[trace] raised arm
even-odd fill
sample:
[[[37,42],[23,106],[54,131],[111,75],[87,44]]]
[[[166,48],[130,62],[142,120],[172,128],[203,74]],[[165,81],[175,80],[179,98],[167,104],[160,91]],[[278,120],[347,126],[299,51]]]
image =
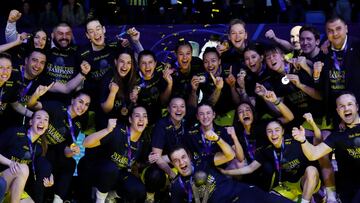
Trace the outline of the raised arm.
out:
[[[283,123],[287,123],[293,120],[294,118],[294,116],[291,110],[283,103],[281,99],[277,97],[275,93],[272,91],[267,91],[264,96],[264,100],[273,105],[279,111],[282,116],[278,119]]]
[[[49,91],[52,92],[58,92],[66,94],[68,94],[74,90],[83,83],[83,82],[86,78],[85,77],[90,71],[91,67],[89,63],[85,61],[83,61],[80,66],[81,66],[81,72],[79,73],[73,78],[65,84],[64,84],[57,82],[56,81],[52,87]]]
[[[16,21],[20,19],[22,14],[17,10],[11,10],[9,14],[8,19],[5,30],[5,34],[6,42],[12,42],[17,40],[18,34],[16,26]]]
[[[210,130],[210,131],[205,132],[205,138],[208,140],[216,142],[219,146],[221,148],[222,152],[217,152],[214,157],[214,165],[216,166],[221,165],[230,161],[235,158],[235,153],[234,151],[229,144],[222,139],[219,135],[217,135],[214,131]]]
[[[101,102],[101,106],[104,112],[107,113],[111,111],[113,109],[115,100],[117,93],[119,90],[119,86],[114,82],[110,82],[109,87],[109,93],[107,98],[102,104]],[[104,87],[102,88],[106,88],[108,87]]]
[[[306,140],[305,134],[305,130],[301,125],[300,128],[298,128],[294,127],[292,131],[292,136],[293,136],[295,140],[299,141],[301,143],[301,147],[303,152],[307,158],[311,161],[317,160],[322,157],[326,155],[332,151],[332,149],[327,145],[323,142],[315,146],[310,143]]]
[[[113,131],[114,128],[116,127],[117,119],[109,119],[107,128],[105,128],[99,131],[93,133],[89,135],[85,138],[83,142],[83,146],[86,148],[92,148],[96,147],[100,145],[100,140],[106,136]]]

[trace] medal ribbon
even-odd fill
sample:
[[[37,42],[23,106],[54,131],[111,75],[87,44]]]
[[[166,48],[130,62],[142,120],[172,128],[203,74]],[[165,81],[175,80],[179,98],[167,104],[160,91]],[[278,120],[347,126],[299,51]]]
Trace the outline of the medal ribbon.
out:
[[[28,130],[27,135],[28,140],[27,138],[27,140],[28,144],[31,157],[32,163],[32,167],[34,179],[36,181],[35,165],[34,161],[35,161],[36,145],[35,145],[33,149],[33,147],[30,135],[30,131],[29,133],[30,130]]]
[[[284,140],[281,145],[280,160],[276,153],[275,149],[273,150],[275,165],[277,170],[279,174],[278,178],[278,182],[281,187],[282,184],[281,179],[282,174],[281,169],[281,162],[283,158],[284,148]]]
[[[128,161],[128,170],[131,170],[131,162],[135,159],[135,155],[134,157],[132,157],[131,142],[131,134],[130,129],[126,128],[127,137],[128,151],[127,149],[128,153],[127,151]],[[137,150],[139,147],[139,140],[137,143]]]
[[[193,194],[191,185],[192,181],[192,177],[190,177],[190,180],[188,184],[185,184],[180,176],[179,177],[179,181],[180,185],[185,191],[188,196],[188,203],[191,203],[192,201]]]
[[[73,127],[73,123],[70,112],[70,109],[67,110],[67,115],[68,121],[70,132],[72,139],[73,143],[76,143],[75,130],[74,125]]]
[[[336,70],[341,71],[341,64],[338,60],[337,56],[336,51],[333,50],[333,57],[334,65]],[[345,56],[347,49],[347,43],[343,51],[344,53],[343,52],[343,57]],[[344,60],[343,58],[342,62]]]
[[[253,146],[257,144],[250,144],[248,140],[248,136],[245,130],[244,131],[244,139],[247,147],[247,151],[250,157],[251,161],[255,160],[254,159],[255,146]]]

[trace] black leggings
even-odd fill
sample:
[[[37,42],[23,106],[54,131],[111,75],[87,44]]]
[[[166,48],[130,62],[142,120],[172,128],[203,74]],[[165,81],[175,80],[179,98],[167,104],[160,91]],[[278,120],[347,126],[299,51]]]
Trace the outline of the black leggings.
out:
[[[103,160],[98,162],[96,171],[94,171],[96,175],[95,187],[101,192],[105,193],[115,189],[118,195],[127,200],[133,202],[144,202],[146,195],[146,190],[145,186],[140,179],[136,177],[125,169],[119,170],[114,162],[107,160]]]

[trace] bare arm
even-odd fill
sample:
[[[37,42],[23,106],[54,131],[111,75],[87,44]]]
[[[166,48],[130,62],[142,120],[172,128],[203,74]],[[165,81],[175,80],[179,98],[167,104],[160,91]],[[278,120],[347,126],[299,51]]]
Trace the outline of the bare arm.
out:
[[[217,166],[226,163],[230,161],[235,158],[235,153],[229,144],[227,143],[213,131],[208,131],[206,132],[205,133],[205,138],[211,141],[216,141],[220,148],[221,148],[222,152],[217,152],[214,157],[214,165]]]
[[[118,91],[119,91],[119,87],[116,83],[112,82],[109,85],[109,90],[110,88],[109,94],[105,102],[101,103],[101,106],[104,112],[107,113],[109,112],[113,109],[116,96]],[[102,88],[107,88],[105,87],[104,87]]]
[[[292,131],[292,136],[293,134],[294,139],[302,143],[301,146],[303,152],[307,158],[311,161],[317,160],[322,157],[326,155],[332,151],[332,149],[327,145],[323,142],[315,146],[308,142],[305,137],[305,130],[301,125],[299,129],[295,127],[294,127]]]
[[[226,175],[241,175],[253,173],[256,170],[261,166],[261,164],[255,160],[251,163],[251,164],[241,168],[228,170],[220,169],[221,172]]]
[[[153,147],[152,150],[151,154],[149,155],[149,159],[150,163],[151,163],[155,162],[158,166],[160,168],[167,174],[172,178],[175,178],[176,176],[176,174],[172,170],[168,163],[169,160],[165,160],[164,158],[166,157],[162,156],[162,151],[164,150],[157,148]]]
[[[99,131],[93,133],[89,135],[85,138],[83,142],[83,146],[86,148],[92,148],[96,147],[100,145],[100,140],[104,137],[111,133],[116,126],[117,119],[109,119],[107,128],[105,128]]]

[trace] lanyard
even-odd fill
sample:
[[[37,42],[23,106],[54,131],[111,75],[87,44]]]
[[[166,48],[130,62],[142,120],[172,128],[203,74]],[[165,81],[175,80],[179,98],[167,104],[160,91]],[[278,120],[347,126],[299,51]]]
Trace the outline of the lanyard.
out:
[[[200,128],[201,136],[202,144],[205,150],[206,155],[209,155],[211,152],[211,145],[212,145],[211,141],[206,142],[208,141],[206,141],[204,133],[202,129],[201,130],[201,126]]]
[[[141,89],[146,88],[146,83],[143,75],[141,71],[139,71],[140,84],[139,85]]]
[[[180,144],[180,140],[182,136],[184,136],[185,131],[184,128],[184,122],[182,119],[181,124],[181,131],[179,132],[177,132],[176,128],[171,119],[172,118],[169,118],[169,122],[173,127],[173,135],[174,135],[176,140],[176,144]]]
[[[0,98],[0,106],[2,104],[2,100],[4,92],[4,88],[5,88],[4,86],[2,89],[1,87]],[[4,83],[4,85],[5,85],[5,84]]]
[[[281,162],[283,158],[284,148],[284,140],[281,145],[280,158],[280,160],[276,153],[275,149],[273,150],[275,165],[278,172],[279,173],[278,180],[279,185],[282,186],[281,178],[282,174],[281,167]]]
[[[180,185],[185,191],[188,196],[188,203],[191,203],[192,201],[193,194],[191,186],[192,181],[192,177],[191,175],[189,183],[185,185],[181,177],[179,175],[179,181]]]
[[[341,71],[341,67],[340,67],[342,64],[342,61],[341,64],[338,60],[337,55],[335,50],[333,50],[333,59],[335,68],[337,71]],[[343,51],[343,59],[344,57],[345,56],[347,49],[347,44],[346,44],[344,49]],[[341,60],[343,61],[345,59]]]
[[[127,149],[128,165],[128,171],[131,172],[131,164],[133,160],[134,162],[135,156],[133,157],[132,158],[131,142],[131,135],[130,128],[129,130],[126,126],[127,139],[128,149]],[[138,140],[136,149],[138,150],[139,146],[139,142]]]
[[[254,144],[250,144],[248,140],[248,136],[245,130],[244,131],[244,138],[247,149],[247,151],[250,157],[251,161],[255,160],[254,159],[254,154],[255,150],[256,142]]]
[[[70,132],[72,139],[73,143],[76,143],[75,133],[75,129],[74,128],[73,123],[70,112],[70,109],[68,109],[67,111],[68,125],[69,123]]]
[[[29,131],[31,130],[28,130],[27,135],[28,140],[27,138],[27,140],[28,144],[31,157],[32,163],[31,162],[32,166],[32,167],[34,179],[36,181],[35,165],[35,156],[36,150],[36,146],[35,144],[34,149],[32,143],[30,136],[30,132]]]
[[[22,90],[20,96],[23,98],[26,96],[31,87],[33,83],[33,80],[31,80],[29,84]],[[25,87],[25,78],[24,73],[25,75],[24,70],[22,65],[20,68],[22,80],[22,83]]]

